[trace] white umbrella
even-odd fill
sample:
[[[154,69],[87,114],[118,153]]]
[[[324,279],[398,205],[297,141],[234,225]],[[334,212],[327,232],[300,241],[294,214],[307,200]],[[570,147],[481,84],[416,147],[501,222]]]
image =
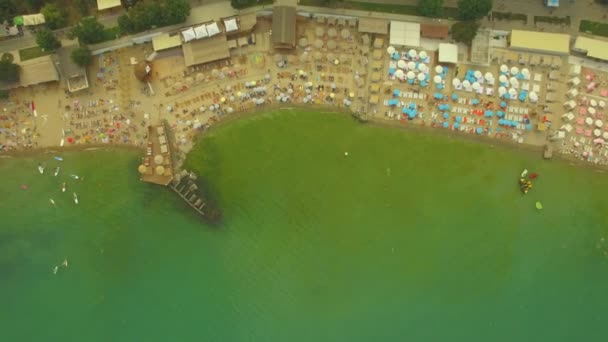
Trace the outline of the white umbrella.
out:
[[[590,105],[593,107],[597,106],[597,101],[595,99],[591,99],[590,101]]]
[[[603,138],[607,140],[608,140],[608,132],[604,132],[602,135]]]
[[[508,92],[511,98],[515,97],[516,95],[517,97],[517,90],[513,88],[510,88]]]
[[[324,35],[324,29],[321,27],[317,27],[315,31],[316,36],[321,37]]]
[[[595,135],[593,136],[600,137],[602,133],[600,129],[594,129],[593,134]]]
[[[416,64],[415,63],[410,61],[410,62],[407,63],[407,66],[408,70],[414,70],[416,66]]]
[[[594,115],[596,113],[596,109],[593,107],[588,107],[588,113],[592,115]]]
[[[503,65],[500,66],[500,71],[503,73],[507,73],[509,69],[508,66],[503,64]]]
[[[605,108],[606,103],[604,102],[606,101],[600,100],[598,103],[599,107],[601,108]]]
[[[428,66],[427,68],[426,64],[420,64],[419,63],[418,68],[421,72],[427,72],[428,70]]]
[[[479,79],[480,77],[481,79],[482,75],[481,71],[477,70],[474,73],[475,78]]]
[[[519,73],[519,68],[518,68],[515,66],[513,66],[510,71],[511,73],[511,75],[515,75]]]
[[[521,72],[524,76],[525,77],[527,78],[530,74],[530,72],[527,68],[523,68],[521,71]]]
[[[412,49],[410,50],[409,50],[408,54],[410,58],[414,58],[418,55],[417,54],[416,50]]]
[[[399,79],[403,79],[404,78],[404,74],[403,70],[399,69],[395,72],[395,77]]]
[[[389,46],[387,49],[387,53],[392,56],[395,52],[395,48],[393,46]]]
[[[465,79],[462,83],[462,86],[466,88],[469,88],[471,85],[470,81],[466,80]]]
[[[474,82],[471,87],[475,90],[478,90],[481,86],[479,82]]]
[[[437,75],[435,75],[433,79],[434,83],[438,84],[442,82],[442,80],[441,76]]]
[[[507,89],[503,86],[502,86],[498,88],[498,92],[500,96],[501,96],[507,93]]]
[[[508,80],[507,76],[505,75],[500,75],[499,77],[499,81],[502,83],[506,83]]]
[[[443,67],[441,65],[437,65],[435,68],[436,73],[438,73],[438,74],[443,72]]]
[[[408,79],[414,79],[415,77],[415,73],[412,71],[408,71],[407,76]]]
[[[589,126],[593,125],[594,121],[593,120],[591,117],[587,117],[585,120],[585,124],[589,125]]]
[[[319,39],[317,39],[313,44],[315,48],[319,49],[320,48],[323,46],[323,41]]]
[[[419,73],[417,76],[417,78],[420,82],[421,81],[425,80],[426,77],[425,76],[423,73]]]
[[[595,126],[599,128],[602,128],[603,127],[603,123],[602,120],[596,120],[595,122]]]
[[[426,59],[428,56],[426,51],[420,51],[419,56],[422,59]]]
[[[337,36],[337,32],[335,28],[330,28],[328,31],[328,36],[331,37],[335,37]]]
[[[461,83],[461,82],[458,78],[454,78],[452,81],[452,85],[455,87],[458,87]]]
[[[290,88],[287,90],[288,94],[292,94],[293,93],[293,89],[291,88]]]
[[[492,73],[488,72],[486,72],[485,75],[485,79],[489,81],[490,80],[494,79],[494,77]]]
[[[303,48],[306,48],[304,47],[308,46],[308,42],[307,38],[303,38],[305,37],[299,39],[299,46]]]
[[[536,92],[533,91],[529,93],[529,98],[531,102],[537,102],[538,100],[538,96]]]
[[[406,61],[402,60],[399,60],[397,63],[398,68],[405,69],[407,65]]]
[[[511,77],[509,80],[509,81],[511,85],[519,83],[518,82],[518,81],[515,77]]]
[[[341,30],[341,34],[340,32],[342,38],[346,39],[350,37],[350,31],[347,29],[345,28]]]

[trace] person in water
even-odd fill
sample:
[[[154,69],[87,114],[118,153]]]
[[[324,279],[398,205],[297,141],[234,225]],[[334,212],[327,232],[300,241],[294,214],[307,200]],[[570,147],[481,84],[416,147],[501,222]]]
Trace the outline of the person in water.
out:
[[[536,179],[538,176],[538,174],[536,173],[532,173],[529,178],[532,180]]]

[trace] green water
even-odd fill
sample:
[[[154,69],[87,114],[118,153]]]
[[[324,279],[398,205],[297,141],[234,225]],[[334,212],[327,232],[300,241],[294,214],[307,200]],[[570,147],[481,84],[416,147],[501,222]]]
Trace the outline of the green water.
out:
[[[188,163],[204,175],[226,216],[221,228],[208,228],[173,195],[164,189],[139,182],[136,170],[139,154],[128,151],[90,151],[64,154],[62,176],[39,175],[35,167],[40,160],[53,167],[52,155],[0,160],[0,336],[6,341],[604,341],[608,322],[608,243],[600,240],[608,235],[608,176],[540,158],[536,155],[440,136],[360,125],[343,115],[287,112],[262,115],[229,124],[208,133],[193,152]],[[525,197],[518,192],[517,176],[525,166],[541,175],[533,190]],[[67,257],[70,266],[52,274],[52,269]],[[58,191],[64,178],[69,182],[68,194]],[[81,196],[77,207],[70,196],[74,190]],[[81,181],[67,180],[70,172],[85,178]],[[536,211],[534,202],[543,201],[544,210]]]

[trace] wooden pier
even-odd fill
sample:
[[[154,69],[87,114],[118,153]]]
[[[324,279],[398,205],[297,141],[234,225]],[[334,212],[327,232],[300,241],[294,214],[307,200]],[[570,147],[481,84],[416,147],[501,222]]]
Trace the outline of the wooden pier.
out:
[[[205,216],[203,209],[207,204],[198,190],[198,187],[195,183],[196,177],[193,173],[189,173],[186,171],[182,171],[182,174],[186,174],[188,175],[180,179],[175,180],[169,187],[176,192],[188,205],[201,215]]]

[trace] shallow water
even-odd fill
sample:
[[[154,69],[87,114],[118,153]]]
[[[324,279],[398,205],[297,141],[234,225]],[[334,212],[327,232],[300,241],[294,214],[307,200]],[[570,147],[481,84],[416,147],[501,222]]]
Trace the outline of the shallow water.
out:
[[[207,227],[168,190],[139,182],[136,172],[138,154],[130,151],[93,151],[64,154],[61,177],[52,177],[52,155],[0,160],[0,278],[0,330],[7,340],[158,341],[366,341],[405,340],[428,341],[548,341],[599,340],[608,321],[608,243],[600,240],[608,235],[608,179],[604,174],[540,160],[539,156],[441,136],[360,125],[345,116],[293,111],[255,116],[210,131],[192,152],[188,164],[198,170],[223,208],[225,219],[220,229]],[[520,195],[516,180],[523,167],[541,174],[529,196]],[[47,175],[37,175],[37,162],[48,162]],[[51,271],[67,257],[70,267]],[[68,180],[68,194],[58,191],[63,180]],[[67,178],[71,172],[85,177],[81,182]],[[80,205],[73,205],[71,192],[79,193]],[[542,200],[545,210],[537,211],[533,203]],[[54,199],[58,208],[50,206],[49,197]]]

